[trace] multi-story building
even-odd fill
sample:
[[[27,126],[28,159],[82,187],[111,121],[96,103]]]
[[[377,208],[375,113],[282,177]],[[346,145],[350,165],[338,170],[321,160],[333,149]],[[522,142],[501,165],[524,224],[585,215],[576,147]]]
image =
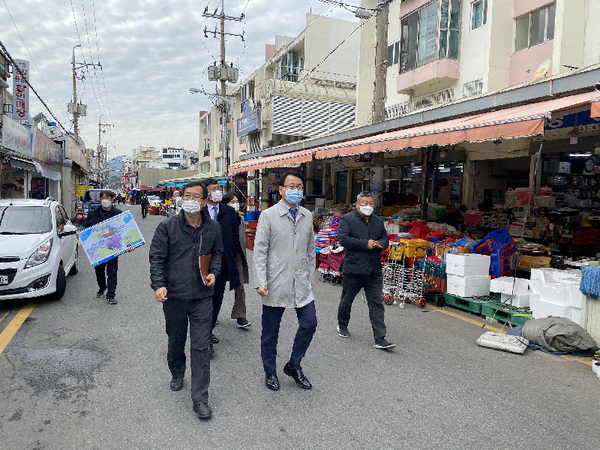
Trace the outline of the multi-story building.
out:
[[[599,62],[600,52],[600,35],[592,24],[600,18],[599,3],[587,0],[449,0],[406,0],[390,3],[389,11],[386,92],[386,118],[395,118],[454,101],[586,67]],[[373,73],[368,47],[362,46],[361,73],[367,77]],[[365,26],[360,39],[374,41],[372,30]],[[361,5],[375,8],[377,0],[362,0]],[[373,89],[366,84],[364,98],[371,101],[368,95]],[[368,124],[364,116],[358,115],[358,125]]]
[[[600,72],[600,28],[595,25],[600,17],[600,3],[590,0],[419,0],[398,0],[388,3],[386,92],[384,105],[374,103],[374,86],[378,89],[385,78],[376,74],[375,57],[378,42],[377,27],[383,26],[383,14],[378,8],[386,7],[385,2],[362,0],[360,5],[376,17],[361,22],[356,94],[356,128],[349,132],[332,134],[275,147],[240,152],[239,161],[230,169],[232,173],[252,171],[269,177],[267,185],[262,184],[262,198],[266,198],[265,187],[272,188],[272,172],[291,163],[301,163],[309,180],[321,179],[320,183],[307,184],[307,195],[321,195],[334,202],[350,202],[363,187],[383,185],[383,192],[420,196],[426,184],[425,172],[436,181],[452,185],[452,201],[476,205],[488,190],[502,196],[507,188],[540,185],[543,170],[535,171],[534,146],[538,140],[549,139],[543,151],[554,158],[569,158],[569,154],[584,150],[598,140],[598,126],[592,103],[594,82],[589,81]],[[548,107],[544,114],[554,119],[545,123],[538,116],[535,130],[514,131],[526,117],[524,111]],[[373,124],[373,110],[385,106],[386,122]],[[484,121],[500,110],[509,118],[498,123]],[[432,169],[429,159],[433,150],[439,153]],[[557,98],[566,98],[561,103],[548,103]],[[470,137],[471,130],[481,130],[476,136]],[[452,122],[467,117],[465,123]]]
[[[238,161],[240,155],[258,152],[277,146],[350,128],[354,125],[355,94],[357,66],[358,33],[352,34],[358,24],[353,22],[306,14],[306,29],[297,37],[275,36],[275,44],[266,44],[265,63],[228,93],[233,102],[233,110],[226,122],[220,109],[221,103],[200,115],[200,172],[216,174],[226,172],[227,158],[225,148],[229,148],[229,162]]]

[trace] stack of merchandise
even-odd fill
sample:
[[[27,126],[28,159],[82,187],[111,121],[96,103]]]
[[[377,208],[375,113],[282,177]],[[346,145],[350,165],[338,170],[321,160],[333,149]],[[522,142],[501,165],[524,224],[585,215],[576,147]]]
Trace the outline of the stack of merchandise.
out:
[[[447,292],[452,295],[463,297],[488,296],[490,293],[490,282],[491,278],[489,274],[490,262],[490,256],[486,255],[470,254],[448,254],[446,258],[447,286]]]
[[[323,223],[322,229],[319,230],[316,239],[316,252],[318,256],[321,250],[322,249],[328,246],[334,246],[339,243],[338,234],[339,220],[341,216],[334,216],[331,220]]]
[[[530,307],[530,301],[529,280],[521,278],[505,277],[501,277],[491,280],[490,287],[490,291],[496,293],[500,293],[502,303],[519,308]]]
[[[548,269],[532,269],[529,284],[531,290],[530,301],[530,307],[533,318],[544,318],[550,316],[555,316],[567,318],[578,324],[581,324],[581,311],[584,295],[580,292],[581,276],[581,271],[577,269],[566,270]]]

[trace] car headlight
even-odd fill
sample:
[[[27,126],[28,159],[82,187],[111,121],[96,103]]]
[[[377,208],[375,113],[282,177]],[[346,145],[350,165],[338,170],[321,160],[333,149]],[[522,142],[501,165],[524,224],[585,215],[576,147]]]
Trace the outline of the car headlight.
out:
[[[47,261],[50,255],[52,248],[53,240],[52,238],[42,244],[32,253],[24,267],[25,269],[37,266]]]

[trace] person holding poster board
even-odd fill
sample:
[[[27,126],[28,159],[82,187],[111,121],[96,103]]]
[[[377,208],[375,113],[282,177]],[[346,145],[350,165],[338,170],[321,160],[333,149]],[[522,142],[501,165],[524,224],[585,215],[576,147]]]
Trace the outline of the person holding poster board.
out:
[[[190,337],[191,387],[191,397],[194,405],[193,409],[200,419],[209,419],[212,415],[212,411],[208,404],[208,391],[210,379],[210,364],[209,343],[212,321],[212,301],[216,276],[221,271],[222,244],[220,228],[217,222],[212,221],[207,211],[203,207],[206,202],[206,194],[200,182],[192,182],[183,187],[182,200],[183,213],[165,220],[159,224],[153,237],[149,253],[151,286],[157,302],[162,303],[168,339],[167,364],[172,375],[170,387],[174,392],[182,389],[186,365],[185,346],[189,323]]]
[[[106,290],[106,302],[112,305],[116,305],[117,301],[115,297],[117,283],[118,261],[118,256],[104,263],[94,266],[98,287],[97,298],[102,298]],[[112,204],[116,194],[110,190],[105,190],[100,193],[100,198],[101,206],[89,212],[85,224],[86,229],[122,213],[123,212]]]

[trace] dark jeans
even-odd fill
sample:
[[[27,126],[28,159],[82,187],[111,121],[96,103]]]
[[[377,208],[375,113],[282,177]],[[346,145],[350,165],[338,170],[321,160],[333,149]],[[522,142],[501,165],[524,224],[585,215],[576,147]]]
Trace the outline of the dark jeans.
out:
[[[356,296],[362,288],[365,293],[369,312],[369,316],[372,326],[375,340],[385,337],[386,333],[386,327],[384,321],[385,308],[383,304],[383,289],[382,276],[347,274],[345,272],[342,281],[342,291],[341,300],[338,309],[338,325],[347,328],[350,320],[352,304]]]
[[[265,373],[271,373],[276,371],[276,362],[278,337],[281,319],[286,308],[280,307],[271,307],[263,305],[262,318],[261,355]],[[317,326],[317,319],[314,301],[303,307],[295,309],[299,325],[293,345],[292,353],[289,362],[292,366],[299,366],[311,342]]]
[[[169,369],[173,376],[183,376],[186,369],[185,345],[186,341],[189,321],[190,339],[191,379],[191,397],[194,404],[208,402],[208,391],[210,380],[210,358],[208,345],[211,328],[212,308],[212,301],[210,297],[197,300],[176,299],[169,297],[167,301],[162,304],[166,323],[166,332],[168,336],[168,347],[167,360]]]
[[[141,209],[142,214],[142,218],[145,218],[147,214],[148,207],[142,206]]]
[[[103,291],[107,290],[107,283],[108,285],[107,298],[114,298],[115,296],[117,283],[118,257],[104,263],[94,267],[99,291]]]

